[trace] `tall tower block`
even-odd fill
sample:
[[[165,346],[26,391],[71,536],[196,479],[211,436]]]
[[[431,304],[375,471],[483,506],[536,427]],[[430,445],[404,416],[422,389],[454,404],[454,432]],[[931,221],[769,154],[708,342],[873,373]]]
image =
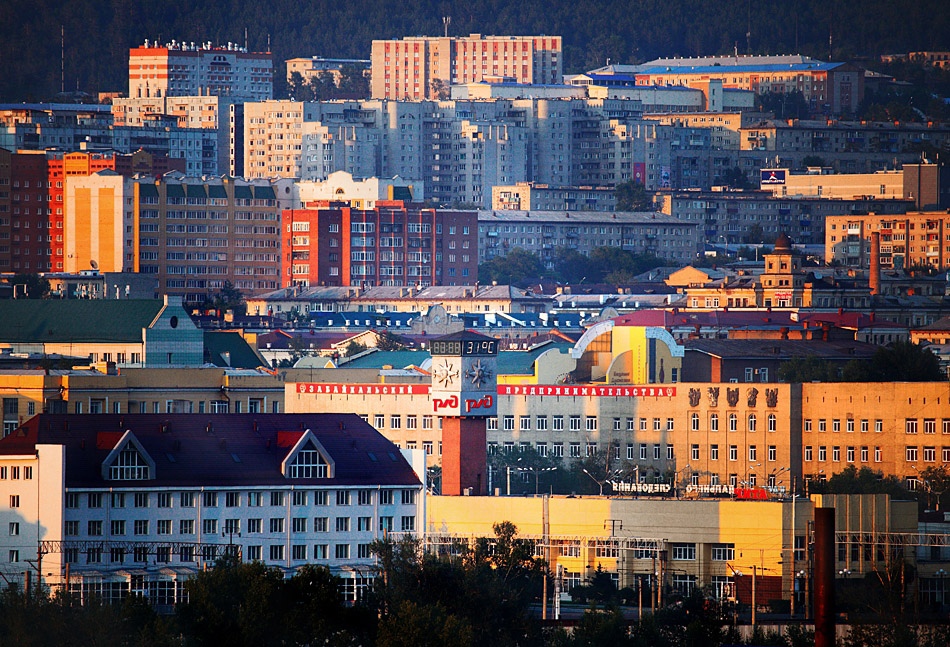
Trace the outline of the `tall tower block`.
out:
[[[487,494],[487,443],[486,438],[487,418],[497,414],[497,384],[496,370],[498,343],[496,339],[470,331],[462,331],[433,340],[430,345],[432,360],[432,380],[431,397],[435,412],[442,420],[442,495],[461,495],[469,489],[474,496]]]

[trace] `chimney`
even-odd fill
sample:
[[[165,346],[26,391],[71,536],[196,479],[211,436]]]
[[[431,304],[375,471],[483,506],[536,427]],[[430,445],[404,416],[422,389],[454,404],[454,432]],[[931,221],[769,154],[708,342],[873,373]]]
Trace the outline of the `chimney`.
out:
[[[875,295],[880,294],[880,232],[871,232],[869,280],[870,294]]]

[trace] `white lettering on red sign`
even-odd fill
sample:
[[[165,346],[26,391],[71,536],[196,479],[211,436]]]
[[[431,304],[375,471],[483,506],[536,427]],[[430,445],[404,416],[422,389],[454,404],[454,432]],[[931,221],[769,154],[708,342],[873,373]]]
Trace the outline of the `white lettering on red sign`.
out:
[[[315,394],[370,395],[427,395],[430,391],[430,385],[424,384],[391,385],[385,384],[342,384],[320,383],[298,383],[296,389],[298,393]]]
[[[676,388],[672,386],[568,386],[546,385],[502,385],[497,388],[498,395],[533,396],[569,396],[592,397],[676,397]]]

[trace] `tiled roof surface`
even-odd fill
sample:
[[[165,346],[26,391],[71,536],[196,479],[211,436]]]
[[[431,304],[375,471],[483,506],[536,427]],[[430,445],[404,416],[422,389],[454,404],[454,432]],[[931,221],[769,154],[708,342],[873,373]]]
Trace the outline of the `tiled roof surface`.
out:
[[[0,341],[7,342],[138,342],[142,342],[142,329],[149,326],[164,306],[162,300],[41,300],[19,299],[3,301],[0,305]]]
[[[37,444],[66,445],[66,487],[106,487],[110,485],[135,486],[135,481],[107,481],[102,478],[100,465],[114,447],[114,440],[129,429],[156,464],[156,478],[142,483],[147,487],[239,486],[284,485],[298,483],[302,485],[419,485],[415,473],[393,444],[355,414],[142,414],[63,415],[41,414],[31,419],[18,430],[0,441],[0,455],[33,453]],[[279,446],[288,431],[297,434],[309,428],[336,464],[334,479],[285,479],[281,472],[281,463],[291,451],[291,446]]]

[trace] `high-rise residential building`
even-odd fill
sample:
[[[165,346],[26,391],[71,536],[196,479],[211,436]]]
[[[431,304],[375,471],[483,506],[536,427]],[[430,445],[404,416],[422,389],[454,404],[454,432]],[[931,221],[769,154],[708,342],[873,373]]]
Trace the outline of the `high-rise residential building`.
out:
[[[199,44],[173,41],[162,45],[146,40],[143,45],[129,49],[129,98],[214,95],[254,101],[270,99],[273,93],[273,61],[270,53],[252,52],[234,43],[214,47],[210,42]]]
[[[133,195],[133,181],[108,168],[86,176],[78,176],[65,182],[64,261],[63,271],[74,273],[85,270],[100,270],[104,272],[136,271],[135,256],[136,243]]]
[[[0,186],[0,191],[8,191],[9,201],[9,214],[0,214],[0,222],[6,222],[0,228],[0,250],[6,248],[5,252],[0,251],[0,271],[8,271],[29,273],[48,270],[50,251],[46,239],[49,234],[49,201],[46,154],[39,151],[20,151],[9,155],[8,186]]]
[[[411,37],[400,40],[374,40],[372,44],[372,70],[371,89],[373,98],[420,100],[448,98],[448,86],[481,81],[487,77],[497,77],[527,84],[561,84],[562,68],[562,39],[558,36],[486,36],[479,33],[464,37]]]
[[[229,281],[245,294],[252,295],[278,288],[280,279],[280,215],[282,208],[290,207],[291,181],[273,182],[266,180],[249,182],[232,178],[198,179],[172,174],[157,181],[140,180],[133,184],[134,195],[132,201],[136,222],[133,258],[139,272],[157,275],[160,294],[181,295],[187,303],[200,302]]]
[[[358,209],[332,203],[323,208],[285,210],[282,219],[283,286],[319,286],[373,286],[380,285],[399,286],[470,285],[477,277],[478,253],[478,217],[476,211],[445,211],[406,205],[401,201],[377,201],[373,209]]]
[[[827,217],[825,225],[825,258],[829,263],[833,261],[849,267],[863,268],[890,269],[929,267],[943,270],[950,267],[950,216],[946,212],[934,211],[912,212],[900,215],[887,215],[873,211],[866,215],[836,215]],[[872,268],[876,253],[878,268]]]
[[[641,120],[638,101],[606,99],[549,100],[545,99],[498,100],[490,101],[355,101],[311,103],[276,101],[245,104],[245,168],[247,177],[292,177],[320,182],[336,171],[344,170],[356,177],[400,177],[406,180],[424,182],[427,197],[441,204],[473,204],[490,208],[491,186],[530,181],[559,185],[613,184],[633,178],[638,171],[647,188],[659,187],[669,173],[671,148],[659,145],[680,131],[678,126]]]

